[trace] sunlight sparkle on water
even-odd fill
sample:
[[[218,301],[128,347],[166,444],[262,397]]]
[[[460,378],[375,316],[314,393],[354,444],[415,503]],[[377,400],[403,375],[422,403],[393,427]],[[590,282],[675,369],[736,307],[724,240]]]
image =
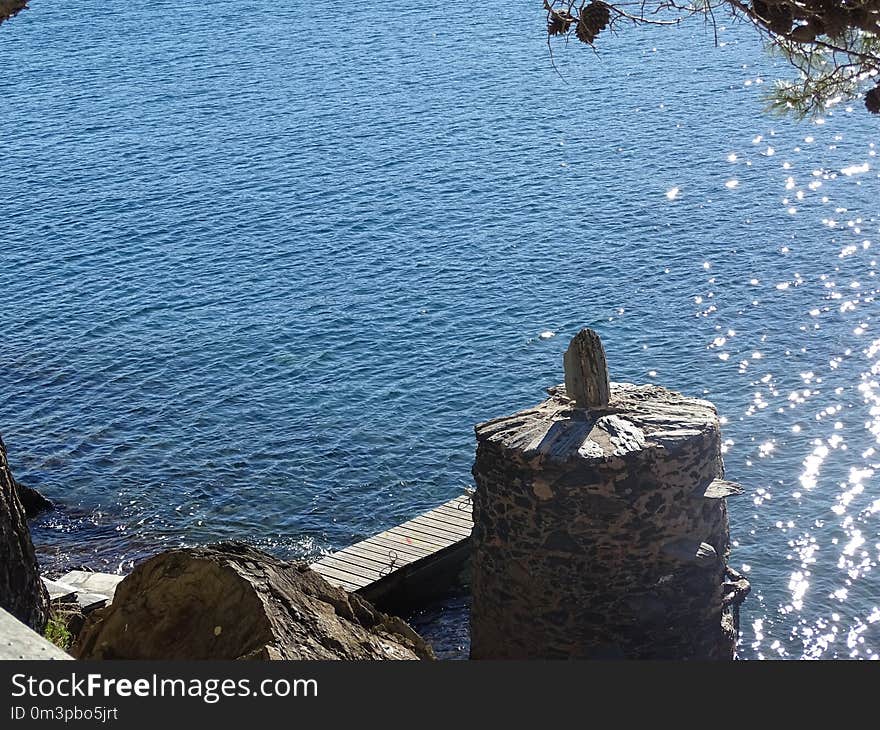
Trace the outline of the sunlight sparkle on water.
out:
[[[791,603],[795,610],[800,611],[803,607],[803,599],[809,587],[809,583],[806,578],[810,573],[802,571],[796,571],[791,574],[788,586],[792,596]]]

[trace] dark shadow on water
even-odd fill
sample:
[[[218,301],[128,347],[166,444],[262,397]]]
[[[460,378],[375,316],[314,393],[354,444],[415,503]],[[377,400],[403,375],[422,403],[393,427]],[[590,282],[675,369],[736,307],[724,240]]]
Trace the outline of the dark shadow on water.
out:
[[[469,655],[469,616],[471,599],[469,586],[461,585],[422,608],[404,617],[408,622],[433,648],[439,660],[467,660]]]

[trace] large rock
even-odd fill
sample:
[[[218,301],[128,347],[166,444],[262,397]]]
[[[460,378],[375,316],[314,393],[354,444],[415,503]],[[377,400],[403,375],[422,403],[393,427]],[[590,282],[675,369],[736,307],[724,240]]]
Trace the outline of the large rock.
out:
[[[5,444],[0,437],[0,606],[19,620],[41,634],[48,620],[48,596],[39,576],[39,569],[27,524],[25,510],[19,498],[16,483],[9,469]]]
[[[31,487],[26,486],[16,481],[15,488],[18,497],[25,511],[27,519],[31,519],[44,512],[54,508],[54,503],[37,490]]]
[[[435,658],[431,649],[403,620],[381,613],[362,598],[331,585],[305,565],[288,563],[242,543],[224,543],[213,546],[166,551],[140,564],[118,585],[112,605],[91,614],[71,652],[80,659],[338,659],[355,660]]]

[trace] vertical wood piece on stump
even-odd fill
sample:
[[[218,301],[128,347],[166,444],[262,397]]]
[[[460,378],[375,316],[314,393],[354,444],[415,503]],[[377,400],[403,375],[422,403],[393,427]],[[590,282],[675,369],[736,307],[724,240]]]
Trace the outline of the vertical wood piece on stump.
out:
[[[608,406],[610,398],[610,383],[605,351],[599,336],[594,330],[585,327],[572,339],[563,359],[566,392],[569,397],[574,400],[578,408],[591,409],[603,409]]]

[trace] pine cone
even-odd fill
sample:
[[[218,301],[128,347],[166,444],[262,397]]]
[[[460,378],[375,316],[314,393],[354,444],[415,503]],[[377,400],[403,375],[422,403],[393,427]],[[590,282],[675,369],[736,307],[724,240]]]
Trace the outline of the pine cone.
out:
[[[27,8],[28,0],[0,0],[0,24],[2,24],[4,20],[13,17],[22,10]]]
[[[785,3],[775,4],[770,4],[762,0],[752,0],[752,12],[756,19],[777,35],[784,35],[791,31],[794,17],[791,6]]]
[[[566,34],[569,30],[572,23],[575,22],[575,18],[566,10],[557,11],[551,8],[548,9],[547,31],[549,35],[553,36]]]
[[[576,33],[577,37],[581,42],[591,44],[600,31],[607,27],[610,20],[610,12],[607,5],[599,0],[594,0],[580,10],[580,17],[576,27]]]
[[[819,15],[819,19],[822,25],[824,34],[830,38],[834,39],[841,38],[849,28],[853,20],[847,9],[835,6],[829,8]]]
[[[868,111],[873,114],[880,114],[880,84],[866,93],[865,98],[865,105]]]
[[[817,34],[817,32],[815,28],[809,24],[796,26],[794,28],[788,36],[791,40],[800,43],[811,43],[815,41]]]

